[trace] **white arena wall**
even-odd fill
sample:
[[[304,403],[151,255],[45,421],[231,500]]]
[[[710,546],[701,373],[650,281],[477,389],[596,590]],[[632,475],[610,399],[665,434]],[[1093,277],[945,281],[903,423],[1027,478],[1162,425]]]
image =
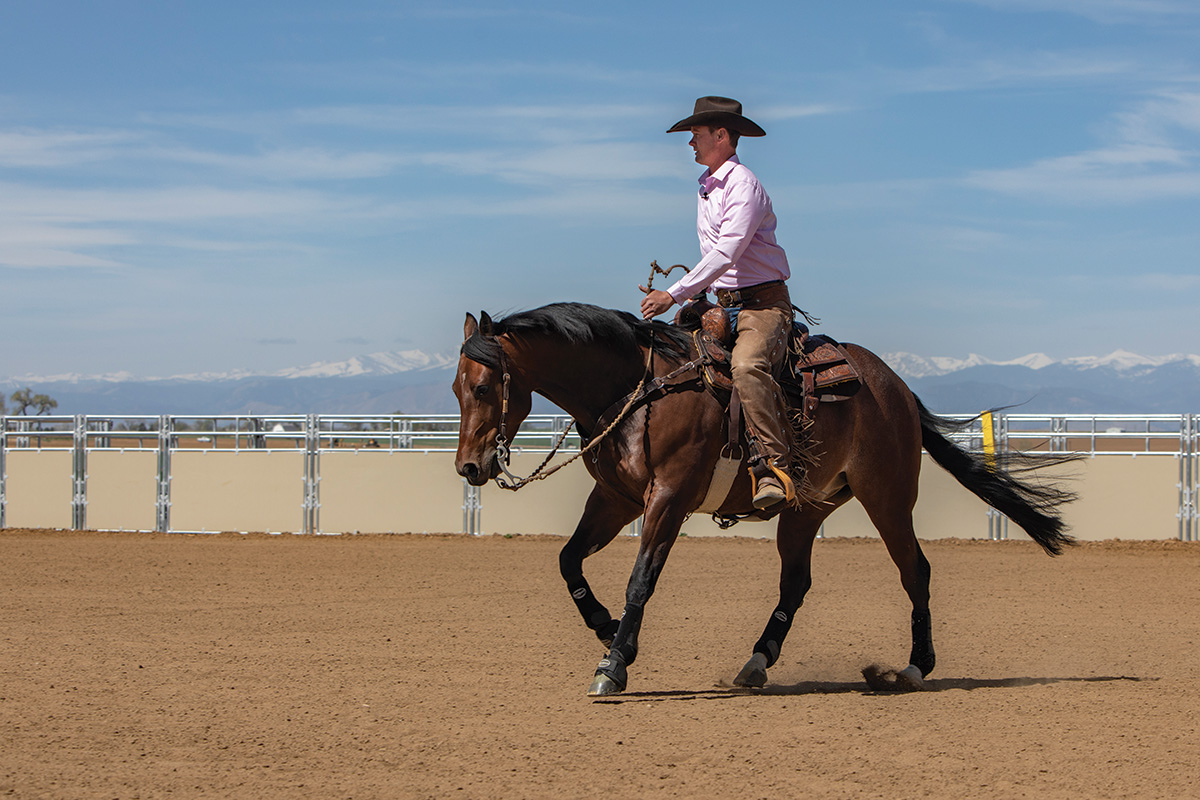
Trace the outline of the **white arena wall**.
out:
[[[580,461],[517,492],[467,486],[453,470],[458,418],[446,416],[305,416],[129,417],[0,417],[0,527],[177,532],[253,531],[322,534],[390,532],[570,535],[593,483]],[[999,415],[974,422],[959,440],[962,446],[981,449],[987,423],[998,448],[1080,453],[1086,457],[1058,474],[1081,496],[1064,514],[1079,539],[1197,539],[1198,415],[1046,416]],[[961,487],[925,455],[915,521],[919,538],[1025,538],[1023,533]],[[528,475],[544,460],[553,439],[570,422],[568,417],[542,416],[530,418],[517,440],[511,471]],[[742,523],[723,531],[706,515],[694,515],[682,527],[686,535],[773,537],[775,523]],[[829,518],[822,532],[825,537],[876,536],[860,505],[852,501]],[[557,461],[578,451],[578,439],[569,435]]]

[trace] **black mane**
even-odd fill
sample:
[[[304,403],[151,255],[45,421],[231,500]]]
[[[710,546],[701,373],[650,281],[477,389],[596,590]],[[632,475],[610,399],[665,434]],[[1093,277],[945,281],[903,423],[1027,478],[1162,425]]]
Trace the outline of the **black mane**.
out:
[[[578,303],[557,303],[518,313],[493,322],[491,337],[478,330],[463,343],[461,353],[472,360],[494,369],[499,367],[499,344],[494,337],[505,334],[515,337],[528,336],[543,336],[559,339],[574,345],[601,345],[618,352],[631,352],[640,347],[649,347],[653,341],[657,353],[669,357],[681,357],[689,352],[690,336],[686,330],[659,321],[644,321],[627,312]]]

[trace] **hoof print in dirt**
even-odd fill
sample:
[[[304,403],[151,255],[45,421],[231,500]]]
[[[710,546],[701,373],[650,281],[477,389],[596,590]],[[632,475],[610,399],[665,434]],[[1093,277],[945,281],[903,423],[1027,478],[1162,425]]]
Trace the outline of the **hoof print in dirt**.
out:
[[[898,672],[873,663],[862,670],[862,674],[871,690],[879,692],[895,692],[893,693],[924,691],[928,688],[923,679],[918,668],[911,665]]]

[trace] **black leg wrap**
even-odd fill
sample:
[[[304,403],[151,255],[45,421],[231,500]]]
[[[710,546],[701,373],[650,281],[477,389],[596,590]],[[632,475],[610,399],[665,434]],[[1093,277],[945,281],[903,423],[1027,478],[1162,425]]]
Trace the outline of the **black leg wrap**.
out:
[[[621,619],[610,655],[615,653],[619,655],[624,665],[632,665],[637,657],[638,649],[638,635],[643,616],[643,607],[630,604],[626,607]]]
[[[589,628],[596,632],[598,637],[603,641],[606,633],[610,643],[616,631],[616,624],[607,608],[597,600],[586,580],[581,577],[573,581],[568,582],[568,588],[580,614]]]
[[[923,677],[931,673],[935,665],[935,655],[932,641],[931,620],[931,615],[928,610],[922,611],[913,610],[912,615],[912,633],[913,645],[909,660],[911,664],[919,668]]]
[[[781,646],[789,631],[793,620],[793,615],[781,607],[777,607],[773,613],[762,635],[753,648],[753,652],[763,654],[767,660],[767,667],[774,665],[778,658]]]
[[[600,627],[595,629],[596,636],[607,648],[611,648],[617,632],[619,628],[619,621],[610,619]]]

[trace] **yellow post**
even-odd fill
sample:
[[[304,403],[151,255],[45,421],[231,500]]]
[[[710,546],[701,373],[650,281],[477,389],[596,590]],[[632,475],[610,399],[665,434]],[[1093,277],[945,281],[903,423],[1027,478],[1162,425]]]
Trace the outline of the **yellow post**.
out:
[[[995,471],[995,437],[993,416],[991,412],[984,412],[981,416],[981,420],[983,436],[983,446],[985,462],[990,471]]]

